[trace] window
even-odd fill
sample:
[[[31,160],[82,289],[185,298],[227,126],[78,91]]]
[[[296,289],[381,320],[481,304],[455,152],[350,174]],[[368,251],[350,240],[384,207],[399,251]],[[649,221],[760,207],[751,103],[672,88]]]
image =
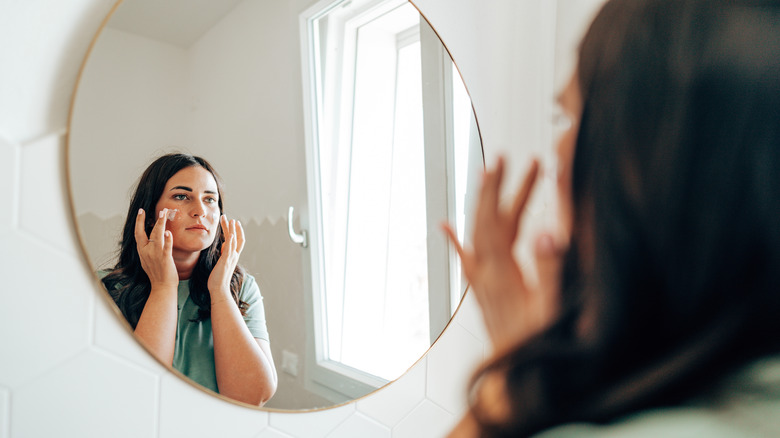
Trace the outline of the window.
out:
[[[425,352],[446,325],[464,290],[456,258],[438,227],[444,219],[457,225],[462,236],[469,168],[481,169],[481,149],[476,168],[472,148],[479,140],[468,96],[447,54],[434,32],[406,0],[320,2],[302,15],[305,99],[310,115],[307,132],[307,162],[309,177],[309,221],[312,261],[313,365],[307,368],[313,381],[350,397],[357,397],[398,377]]]

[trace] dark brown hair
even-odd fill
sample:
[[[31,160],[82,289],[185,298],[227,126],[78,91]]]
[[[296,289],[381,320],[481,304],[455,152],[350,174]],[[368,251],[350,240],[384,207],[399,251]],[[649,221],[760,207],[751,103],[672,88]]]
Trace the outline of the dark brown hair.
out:
[[[211,165],[204,158],[181,153],[163,155],[150,164],[139,179],[129,207],[120,244],[118,262],[109,274],[103,278],[103,283],[131,326],[135,328],[151,291],[149,278],[141,266],[134,234],[137,212],[142,208],[146,213],[145,231],[148,235],[155,225],[155,215],[148,213],[155,211],[156,205],[162,195],[165,185],[170,178],[182,169],[193,166],[199,166],[210,172],[217,184],[219,211],[223,212],[222,181]],[[190,296],[199,309],[197,320],[201,321],[210,318],[210,296],[207,286],[209,276],[221,253],[221,248],[224,238],[221,229],[218,225],[214,242],[207,248],[202,250],[189,282],[190,288]],[[243,269],[237,265],[231,279],[231,294],[243,313],[247,304],[238,299],[244,275]]]
[[[527,436],[556,425],[573,422],[608,422],[630,412],[679,403],[701,393],[738,366],[780,350],[780,300],[780,5],[777,1],[655,0],[611,0],[605,4],[582,41],[577,73],[584,105],[575,151],[572,180],[574,223],[571,246],[564,261],[561,313],[551,327],[515,350],[489,361],[475,375],[470,388],[470,409],[484,437]],[[501,382],[499,395],[483,389],[497,380]],[[579,261],[585,256],[594,261],[586,271]],[[498,403],[506,409],[498,416],[490,408]],[[593,242],[587,254],[582,242]]]

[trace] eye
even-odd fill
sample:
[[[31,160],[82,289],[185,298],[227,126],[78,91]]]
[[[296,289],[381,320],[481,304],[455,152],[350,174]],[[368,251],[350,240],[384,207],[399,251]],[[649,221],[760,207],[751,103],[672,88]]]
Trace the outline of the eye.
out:
[[[182,201],[187,199],[187,195],[185,194],[174,194],[172,197],[173,199],[178,201]]]
[[[217,201],[218,200],[214,197],[208,197],[204,200],[208,203],[216,203]]]

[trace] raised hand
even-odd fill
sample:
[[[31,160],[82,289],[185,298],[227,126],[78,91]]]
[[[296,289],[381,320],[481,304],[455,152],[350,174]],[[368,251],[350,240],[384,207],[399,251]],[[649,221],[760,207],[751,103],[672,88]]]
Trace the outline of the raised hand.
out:
[[[444,225],[444,229],[460,256],[464,274],[470,283],[481,309],[488,332],[497,353],[505,351],[523,342],[546,327],[554,316],[558,295],[557,291],[561,254],[552,236],[545,234],[538,236],[535,243],[535,251],[538,281],[532,282],[521,270],[513,254],[513,248],[517,239],[522,215],[536,181],[540,164],[534,160],[511,206],[507,209],[500,206],[500,189],[504,172],[504,161],[500,158],[495,169],[485,173],[476,212],[473,239],[473,249],[465,250],[458,241],[454,230],[448,225]]]
[[[230,282],[233,273],[236,267],[245,242],[243,229],[239,221],[235,220],[228,220],[226,216],[222,215],[220,219],[220,224],[225,239],[222,245],[220,258],[210,274],[207,286],[212,298],[212,305],[216,299],[232,299],[230,293]]]
[[[170,231],[165,230],[168,212],[168,208],[161,211],[155,224],[149,236],[146,235],[145,226],[145,211],[140,209],[136,218],[134,234],[142,267],[149,278],[153,290],[160,286],[169,290],[171,286],[176,290],[179,280],[177,270],[172,256],[173,238]]]

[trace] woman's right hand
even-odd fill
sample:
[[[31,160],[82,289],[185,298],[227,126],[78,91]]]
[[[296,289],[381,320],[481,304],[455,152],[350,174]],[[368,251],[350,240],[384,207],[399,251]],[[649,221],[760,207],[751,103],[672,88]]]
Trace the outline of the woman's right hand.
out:
[[[159,289],[160,287],[177,289],[179,279],[172,255],[173,238],[170,231],[165,230],[167,218],[168,209],[164,209],[160,214],[149,236],[146,235],[145,226],[145,213],[144,209],[139,209],[135,225],[135,238],[142,268],[148,276],[153,290]]]

